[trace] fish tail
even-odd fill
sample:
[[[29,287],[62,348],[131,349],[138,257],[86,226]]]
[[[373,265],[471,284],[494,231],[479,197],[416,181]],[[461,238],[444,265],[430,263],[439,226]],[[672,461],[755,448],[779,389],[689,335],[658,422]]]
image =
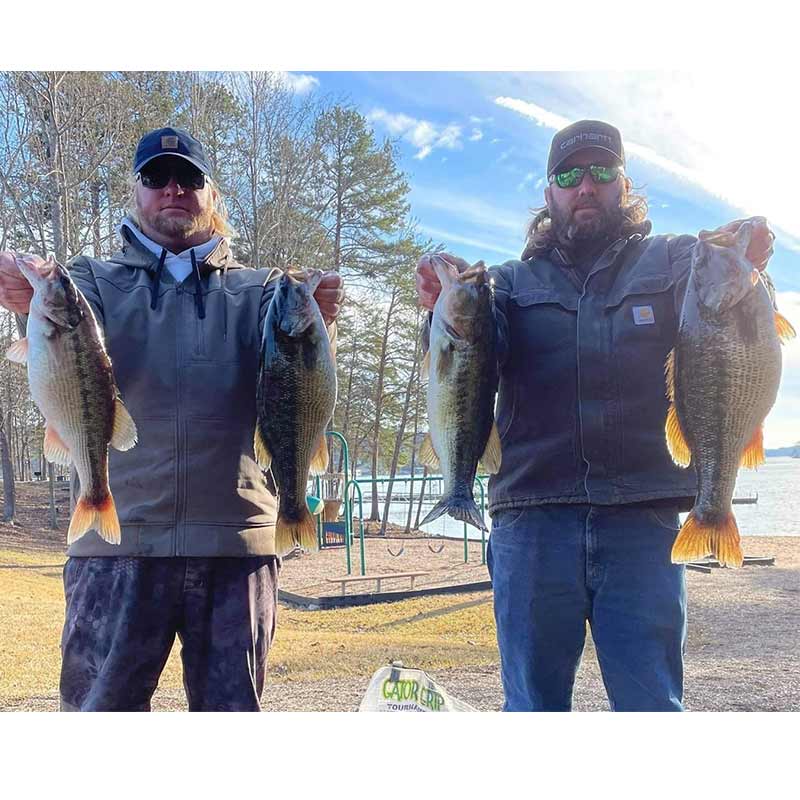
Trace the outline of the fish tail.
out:
[[[306,550],[312,551],[318,549],[318,542],[316,522],[305,506],[301,511],[299,520],[287,520],[283,514],[279,513],[276,524],[275,541],[276,552],[281,555],[291,551],[297,545]]]
[[[421,526],[433,521],[446,513],[453,518],[474,526],[480,530],[487,531],[488,529],[473,499],[469,497],[453,497],[449,495],[443,498],[437,503],[420,523]]]
[[[673,544],[671,558],[673,563],[686,563],[712,555],[724,566],[738,567],[742,566],[743,558],[737,524],[733,513],[729,512],[721,522],[706,524],[701,523],[691,511]]]
[[[109,491],[107,497],[97,503],[93,503],[84,497],[80,497],[71,518],[67,536],[67,544],[71,544],[93,528],[105,542],[118,545],[121,543],[121,533],[119,521],[113,497]]]

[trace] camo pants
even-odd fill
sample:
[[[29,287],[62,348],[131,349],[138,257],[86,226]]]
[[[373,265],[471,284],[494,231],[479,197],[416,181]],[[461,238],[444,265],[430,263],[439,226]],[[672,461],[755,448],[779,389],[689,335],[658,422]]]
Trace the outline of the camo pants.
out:
[[[62,638],[61,709],[67,711],[147,711],[177,634],[180,638],[185,689],[190,711],[259,711],[269,646],[275,634],[279,560],[272,556],[255,557],[207,558],[99,557],[69,558],[64,568],[66,616]]]

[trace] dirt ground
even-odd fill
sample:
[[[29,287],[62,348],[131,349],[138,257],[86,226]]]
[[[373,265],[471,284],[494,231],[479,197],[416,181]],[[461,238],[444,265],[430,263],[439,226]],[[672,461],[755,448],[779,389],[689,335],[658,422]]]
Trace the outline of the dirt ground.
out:
[[[453,694],[481,710],[499,710],[503,703],[496,646],[492,641],[493,623],[490,591],[425,598],[365,607],[359,610],[304,611],[282,608],[262,702],[265,711],[355,711],[374,671],[392,657],[401,658],[407,666],[421,666]],[[747,537],[743,541],[746,556],[775,556],[775,566],[748,566],[739,570],[715,569],[709,574],[688,571],[689,631],[685,661],[685,706],[689,711],[800,711],[800,537]],[[463,541],[366,538],[366,568],[369,573],[426,569],[429,574],[415,583],[415,588],[487,580],[479,542],[470,544],[468,564],[464,564]],[[63,563],[64,530],[50,531],[40,527],[48,509],[44,487],[21,484],[18,493],[18,527],[0,525],[0,550],[17,555],[26,568],[48,576],[52,587],[50,613],[63,602],[57,584],[59,566]],[[283,590],[314,596],[340,594],[340,586],[325,580],[346,574],[345,550],[334,549],[284,560],[281,578]],[[574,708],[580,712],[609,709],[591,639],[590,635],[575,685]],[[43,711],[57,709],[57,687],[55,682],[22,695],[0,691],[0,710]],[[173,680],[163,680],[153,699],[154,711],[186,710],[176,659]],[[335,655],[363,645],[362,660],[336,660]],[[0,604],[7,602],[2,583],[14,565],[0,563]],[[438,642],[452,640],[445,656],[432,653],[431,634]],[[352,575],[361,573],[358,542],[351,551]],[[408,578],[386,583],[382,591],[409,589]],[[347,594],[370,589],[349,587]],[[0,653],[10,645],[0,641]]]

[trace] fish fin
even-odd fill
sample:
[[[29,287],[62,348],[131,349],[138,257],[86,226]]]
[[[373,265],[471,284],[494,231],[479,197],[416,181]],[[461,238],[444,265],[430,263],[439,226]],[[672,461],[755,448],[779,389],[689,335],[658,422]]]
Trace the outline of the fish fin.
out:
[[[275,538],[275,550],[278,555],[283,555],[291,551],[297,545],[312,552],[318,548],[318,543],[316,522],[307,509],[303,506],[300,521],[288,521],[279,513],[276,523]]]
[[[259,427],[256,425],[254,436],[254,448],[255,460],[264,471],[269,470],[272,460],[272,456],[263,440]]]
[[[46,423],[43,450],[46,460],[52,463],[68,466],[72,463],[71,453],[68,447],[55,429],[50,423]]]
[[[675,351],[674,348],[670,350],[665,363],[665,371],[666,393],[670,403],[674,403],[674,371]]]
[[[424,438],[420,446],[419,454],[421,462],[432,470],[440,470],[441,466],[439,458],[435,451],[430,434],[431,433],[426,433]]]
[[[691,450],[685,438],[677,413],[674,403],[670,403],[666,420],[665,428],[668,450],[674,462],[679,466],[684,467],[688,467],[691,462]]]
[[[743,452],[741,457],[740,466],[748,468],[755,468],[760,465],[765,463],[765,455],[763,443],[763,424],[758,426]]]
[[[79,498],[72,516],[67,536],[67,544],[71,544],[93,528],[105,542],[119,545],[121,541],[121,530],[113,497],[109,493],[106,498],[97,505],[93,505],[83,497]]]
[[[113,430],[110,445],[120,451],[126,451],[132,448],[137,442],[138,434],[136,426],[131,416],[120,397],[118,395],[115,402]]]
[[[692,511],[687,518],[680,531],[672,548],[671,559],[673,563],[686,563],[712,555],[724,566],[742,567],[743,557],[738,529],[733,513],[729,512],[721,523],[704,525],[698,521]]]
[[[29,342],[27,338],[20,338],[11,344],[11,345],[6,352],[6,358],[13,362],[23,364],[27,363]]]
[[[485,450],[480,460],[483,470],[489,474],[497,474],[500,468],[502,459],[500,439],[496,424],[496,422],[493,422]]]
[[[326,331],[328,338],[330,351],[334,364],[336,363],[338,329],[336,321],[333,321],[330,325],[326,326]]]
[[[423,380],[428,380],[429,376],[430,368],[430,348],[425,353],[422,361],[421,374]]]
[[[313,475],[320,475],[326,472],[329,464],[329,455],[326,436],[323,432],[312,455],[309,472]]]
[[[796,331],[789,321],[777,311],[775,313],[775,323],[778,336],[781,342],[787,342],[796,337]]]
[[[437,503],[420,523],[420,527],[433,521],[446,513],[453,518],[471,525],[483,531],[488,530],[476,505],[473,498],[455,498],[446,496]]]

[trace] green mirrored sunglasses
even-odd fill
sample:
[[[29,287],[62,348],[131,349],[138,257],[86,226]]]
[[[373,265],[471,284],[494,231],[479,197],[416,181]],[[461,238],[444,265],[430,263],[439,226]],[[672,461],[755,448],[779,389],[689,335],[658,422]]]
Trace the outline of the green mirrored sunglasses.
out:
[[[550,183],[554,182],[561,188],[573,188],[580,185],[587,170],[595,184],[606,184],[615,181],[618,176],[623,173],[622,168],[617,166],[609,166],[591,165],[586,167],[574,167],[568,170],[556,173],[550,176]]]

